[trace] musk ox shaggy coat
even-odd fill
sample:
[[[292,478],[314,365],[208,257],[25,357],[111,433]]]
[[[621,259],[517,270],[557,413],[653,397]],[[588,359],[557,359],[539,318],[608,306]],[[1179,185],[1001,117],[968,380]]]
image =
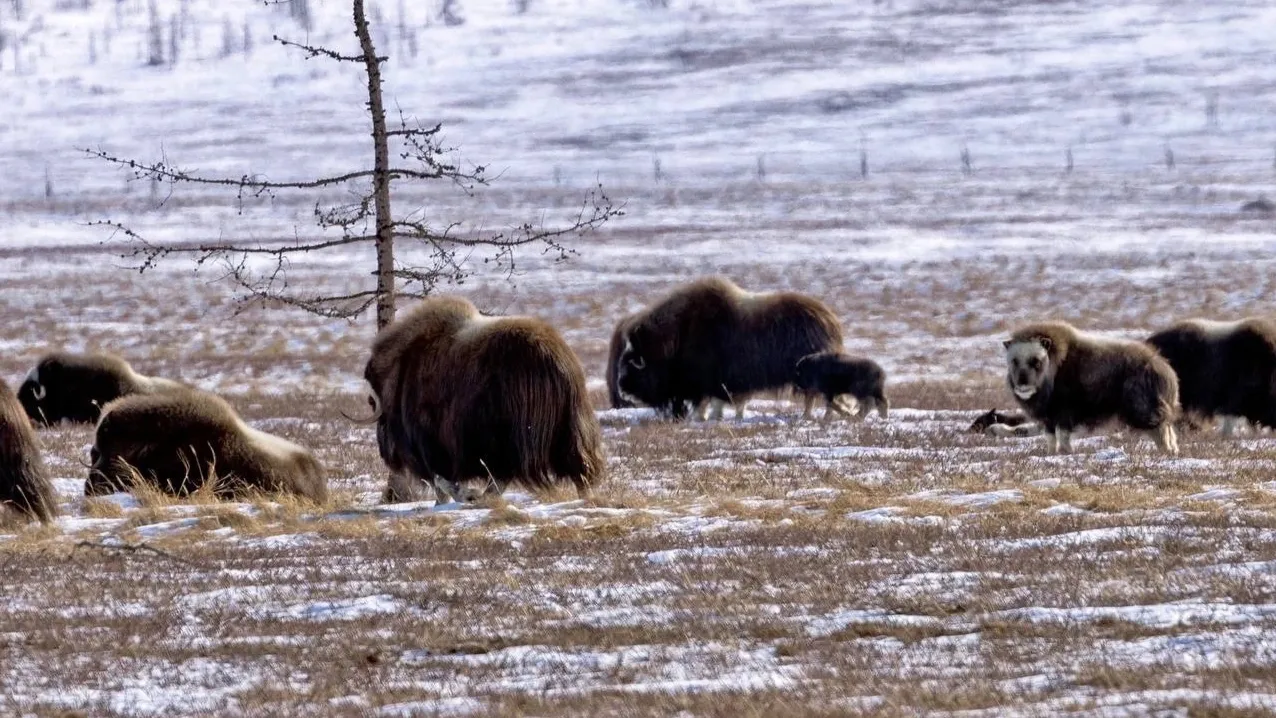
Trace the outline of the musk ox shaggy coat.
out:
[[[794,389],[806,395],[803,418],[809,418],[815,399],[822,396],[826,403],[825,419],[834,411],[845,416],[853,415],[838,402],[845,396],[852,396],[858,405],[853,417],[862,418],[875,409],[883,420],[888,416],[889,403],[884,391],[886,374],[880,365],[869,359],[850,356],[840,351],[814,353],[799,360],[794,371]]]
[[[1092,427],[1116,419],[1137,430],[1149,432],[1164,451],[1177,454],[1177,439],[1173,426],[1178,414],[1178,381],[1171,366],[1145,343],[1089,336],[1061,322],[1047,322],[1027,326],[1016,331],[1004,344],[1008,367],[1007,382],[1017,401],[1027,414],[1042,423],[1052,451],[1071,452],[1071,433],[1078,427]]]
[[[393,475],[406,474],[435,487],[437,500],[473,501],[489,491],[501,492],[514,481],[535,490],[570,481],[582,495],[602,477],[601,431],[587,395],[585,374],[577,357],[551,325],[531,317],[484,317],[470,302],[453,296],[426,299],[376,336],[365,370],[376,420],[380,454]],[[387,499],[397,498],[393,479]]]
[[[1228,323],[1197,319],[1183,321],[1153,335],[1146,340],[1173,368],[1179,379],[1179,399],[1186,416],[1196,420],[1209,420],[1216,416],[1223,416],[1223,433],[1230,436],[1236,418],[1243,418],[1259,426],[1276,427],[1276,324],[1263,319],[1250,318]]]
[[[817,299],[791,292],[749,293],[722,277],[708,277],[678,288],[637,315],[625,332],[617,383],[623,395],[649,406],[668,409],[674,416],[685,416],[688,406],[697,407],[707,400],[735,403],[753,393],[786,388],[792,384],[794,368],[800,358],[818,352],[841,349],[843,332],[835,314]]]
[[[320,504],[327,500],[327,489],[322,467],[308,450],[292,442],[248,426],[225,400],[205,392],[192,389],[154,394],[134,394],[107,404],[97,426],[91,457],[92,464],[85,488],[86,496],[130,490],[137,481],[143,481],[167,493],[182,496],[198,490],[212,479],[214,495],[231,498],[253,491],[296,494]]]
[[[0,379],[0,504],[18,514],[47,523],[57,516],[56,498],[44,465],[33,429],[21,405],[7,383]]]
[[[18,397],[28,416],[38,424],[51,425],[59,422],[90,423],[97,421],[104,405],[121,396],[140,393],[152,393],[183,387],[180,383],[169,380],[144,376],[138,373],[122,358],[107,353],[84,354],[54,353],[42,357],[19,388]]]

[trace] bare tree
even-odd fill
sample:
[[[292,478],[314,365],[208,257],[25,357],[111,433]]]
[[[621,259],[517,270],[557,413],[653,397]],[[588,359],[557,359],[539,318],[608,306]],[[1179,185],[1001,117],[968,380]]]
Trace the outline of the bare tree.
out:
[[[402,181],[447,180],[467,192],[488,182],[484,166],[464,168],[448,160],[450,149],[442,145],[439,125],[423,126],[400,116],[397,128],[388,127],[383,98],[381,68],[387,57],[377,55],[362,0],[352,0],[353,22],[360,49],[357,54],[345,54],[326,48],[300,44],[274,36],[278,43],[304,52],[307,57],[362,64],[366,72],[373,155],[373,168],[309,180],[271,181],[256,175],[212,177],[180,169],[164,159],[148,163],[120,157],[101,149],[84,149],[87,154],[127,169],[135,178],[170,183],[234,187],[239,204],[283,191],[320,189],[352,184],[364,186],[353,203],[324,208],[316,203],[315,216],[323,234],[318,238],[268,243],[217,242],[188,244],[151,242],[123,224],[111,219],[94,222],[123,235],[138,272],[146,272],[166,258],[185,256],[199,266],[222,265],[229,279],[241,289],[240,305],[264,301],[279,302],[327,317],[354,318],[375,304],[378,329],[393,321],[396,297],[424,297],[441,284],[460,282],[472,273],[467,262],[478,252],[484,261],[512,274],[516,249],[534,244],[561,260],[573,253],[564,243],[568,238],[594,229],[624,212],[597,187],[586,194],[580,207],[564,227],[548,227],[531,221],[505,231],[487,233],[464,232],[458,222],[438,230],[419,220],[392,214],[392,184]],[[362,244],[373,244],[376,260],[375,285],[338,295],[296,290],[288,281],[289,260],[299,255]],[[395,247],[398,241],[426,249],[424,261],[413,265],[396,261]],[[268,259],[266,270],[256,268],[252,260]],[[392,164],[391,147],[406,166]]]

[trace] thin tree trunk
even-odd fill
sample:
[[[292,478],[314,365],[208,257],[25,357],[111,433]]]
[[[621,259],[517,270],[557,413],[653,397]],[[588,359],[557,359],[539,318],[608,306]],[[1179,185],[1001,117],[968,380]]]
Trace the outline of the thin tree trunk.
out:
[[[374,144],[373,190],[376,229],[377,281],[376,321],[378,330],[393,322],[395,313],[395,292],[393,250],[393,226],[391,212],[388,137],[382,95],[382,82],[379,65],[364,9],[364,0],[353,0],[353,12],[356,36],[359,40],[368,79],[369,107],[372,123],[372,136]]]

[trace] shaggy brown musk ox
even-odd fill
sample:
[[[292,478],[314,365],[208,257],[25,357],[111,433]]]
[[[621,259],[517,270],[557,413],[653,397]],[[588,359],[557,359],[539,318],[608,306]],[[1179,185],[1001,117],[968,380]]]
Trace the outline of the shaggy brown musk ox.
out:
[[[33,429],[20,403],[6,382],[0,379],[0,504],[14,513],[46,523],[51,522],[57,515],[56,497],[48,476]]]
[[[393,474],[405,474],[434,486],[437,500],[475,501],[490,491],[500,493],[513,481],[537,491],[568,481],[583,495],[601,478],[604,468],[600,428],[589,401],[584,371],[577,357],[551,325],[531,317],[491,317],[482,315],[469,301],[455,297],[426,298],[377,335],[365,371],[376,421],[379,452]],[[393,479],[386,500],[399,499]]]
[[[677,288],[637,315],[625,332],[618,373],[618,386],[623,396],[655,408],[666,408],[676,417],[686,416],[688,407],[699,407],[706,401],[722,402],[739,404],[750,394],[791,386],[795,366],[802,357],[819,352],[842,348],[842,330],[836,315],[819,300],[793,292],[749,293],[723,277],[707,277]]]
[[[1249,318],[1234,322],[1218,322],[1200,319],[1186,320],[1154,334],[1146,340],[1170,365],[1178,376],[1180,401],[1185,415],[1195,420],[1209,420],[1216,416],[1223,416],[1223,435],[1231,435],[1236,419],[1243,418],[1258,426],[1276,427],[1276,324],[1260,318]]]
[[[295,494],[321,504],[328,498],[322,467],[308,450],[286,439],[249,427],[228,403],[211,393],[189,390],[126,396],[107,404],[97,425],[85,493],[90,496],[129,490],[140,480],[170,494],[182,496],[198,490],[211,480],[213,494],[222,498],[240,496],[254,491]]]
[[[39,424],[50,425],[63,421],[78,423],[91,423],[97,421],[104,406],[111,401],[125,395],[163,391],[185,387],[180,383],[165,379],[144,376],[138,373],[122,358],[109,353],[76,354],[54,353],[41,358],[18,389],[18,397],[31,420]]]
[[[804,419],[809,418],[816,398],[823,397],[826,403],[825,420],[832,411],[845,416],[863,419],[870,411],[876,410],[881,418],[885,419],[888,415],[889,403],[884,391],[886,375],[881,366],[870,359],[851,356],[839,351],[830,351],[809,355],[799,360],[794,371],[794,388],[805,395]],[[853,414],[839,402],[846,396],[853,397],[858,405]]]
[[[1009,388],[1024,411],[1043,425],[1051,451],[1071,452],[1071,434],[1077,427],[1092,427],[1116,419],[1137,430],[1149,432],[1163,451],[1177,454],[1177,438],[1173,425],[1178,415],[1178,381],[1171,366],[1145,343],[1085,335],[1064,322],[1044,322],[1020,328],[1004,344],[1008,368],[1007,377]]]

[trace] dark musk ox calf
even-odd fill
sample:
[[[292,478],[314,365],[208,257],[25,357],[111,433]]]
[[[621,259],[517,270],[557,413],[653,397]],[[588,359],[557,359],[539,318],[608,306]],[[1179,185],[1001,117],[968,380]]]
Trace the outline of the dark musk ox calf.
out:
[[[809,355],[799,360],[795,368],[793,385],[795,390],[805,395],[804,419],[810,418],[812,408],[816,398],[823,397],[826,403],[825,420],[833,411],[847,417],[862,418],[875,409],[883,420],[888,416],[889,402],[884,392],[886,374],[880,365],[869,359],[850,356],[840,351],[829,351]],[[842,402],[846,396],[852,397],[857,406],[853,414]]]
[[[491,317],[482,315],[469,301],[454,297],[428,298],[379,333],[364,371],[376,420],[379,451],[392,474],[386,500],[406,499],[412,493],[395,485],[405,476],[434,486],[437,500],[475,501],[489,493],[499,494],[514,481],[535,491],[570,482],[582,496],[601,479],[604,468],[600,428],[587,395],[585,374],[577,357],[551,325],[531,317]]]
[[[42,357],[28,375],[19,389],[18,396],[27,415],[37,424],[50,425],[63,421],[78,423],[91,423],[98,420],[102,408],[109,402],[124,395],[152,393],[184,387],[180,383],[169,380],[144,376],[138,373],[122,358],[108,353],[81,354],[55,353]]]
[[[21,405],[7,383],[0,379],[0,505],[9,512],[45,523],[51,522],[57,515],[56,497],[48,476],[33,429]]]
[[[1263,319],[1250,318],[1234,322],[1218,322],[1200,319],[1183,321],[1153,335],[1146,340],[1173,368],[1179,379],[1180,402],[1187,418],[1198,421],[1207,421],[1222,415],[1224,435],[1231,435],[1236,419],[1245,419],[1258,426],[1276,427],[1276,324]]]
[[[219,498],[239,497],[254,492],[295,494],[320,504],[327,500],[327,488],[322,468],[310,451],[286,439],[249,427],[228,403],[215,395],[193,389],[126,396],[106,405],[97,426],[85,494],[90,496],[130,490],[140,481],[169,494],[183,496],[207,487]]]
[[[713,402],[720,417],[722,403],[735,403],[739,412],[750,394],[791,387],[795,365],[803,356],[842,348],[842,330],[836,315],[817,299],[791,292],[749,293],[723,277],[707,277],[678,288],[638,314],[624,332],[617,382],[622,395],[632,401],[667,410],[676,417],[684,417],[689,409]]]
[[[1177,437],[1173,426],[1179,412],[1178,381],[1171,366],[1145,343],[1086,335],[1063,322],[1044,322],[1017,329],[1004,344],[1008,368],[1007,381],[1016,400],[1029,416],[1042,423],[1051,451],[1071,452],[1071,435],[1078,427],[1093,427],[1115,419],[1137,430],[1148,432],[1166,453],[1178,453]]]
[[[1002,412],[995,409],[991,409],[975,419],[967,430],[972,433],[983,434],[998,437],[1021,437],[1034,436],[1041,433],[1041,426],[1024,414],[1019,412]]]

